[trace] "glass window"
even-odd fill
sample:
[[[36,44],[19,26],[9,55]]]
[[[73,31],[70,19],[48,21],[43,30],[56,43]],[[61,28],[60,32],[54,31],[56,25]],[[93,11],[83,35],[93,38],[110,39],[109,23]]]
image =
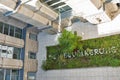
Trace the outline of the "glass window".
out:
[[[0,33],[3,33],[3,23],[0,22]]]
[[[35,34],[30,33],[29,36],[30,39],[37,41],[37,35]]]
[[[34,72],[28,72],[28,80],[35,80],[36,79],[36,75],[35,77],[36,73]]]
[[[19,80],[19,70],[6,69],[0,69],[0,80]]]
[[[1,57],[2,57],[6,58],[7,56],[7,48],[9,47],[5,46],[2,46],[2,50]]]
[[[12,70],[12,73],[11,80],[19,80],[19,71],[17,70]]]
[[[5,80],[10,80],[10,69],[6,69],[6,73]]]
[[[56,8],[60,6],[65,5],[65,4],[66,3],[63,2],[59,3],[50,7],[55,8]]]
[[[17,48],[3,45],[0,45],[0,57],[9,58],[16,59],[20,59],[21,48]]]
[[[59,11],[57,12],[61,11],[59,12],[62,13],[66,11],[73,9],[67,5],[65,6],[64,6],[55,10]]]
[[[4,69],[0,69],[0,80],[4,80]]]
[[[52,4],[57,2],[61,0],[52,0],[46,3],[49,5],[53,5]],[[45,2],[45,1],[44,0],[44,2]]]
[[[15,28],[15,37],[20,38],[22,37],[22,29],[18,28]]]
[[[5,23],[0,22],[0,33],[2,33],[8,35],[13,36],[17,38],[21,38],[22,36],[22,29],[6,24],[3,24]]]
[[[4,34],[8,35],[9,27],[9,25],[8,24],[4,24]]]
[[[9,35],[12,36],[14,36],[14,27],[12,26],[10,26],[10,31]]]
[[[21,49],[19,48],[14,48],[13,59],[20,59],[20,55]]]
[[[31,51],[28,55],[29,58],[32,59],[36,59],[36,53],[31,53]]]
[[[9,58],[13,58],[13,53],[14,47],[12,47],[4,46],[0,45],[0,57]]]
[[[14,47],[8,47],[7,52],[7,58],[13,58],[13,55]]]

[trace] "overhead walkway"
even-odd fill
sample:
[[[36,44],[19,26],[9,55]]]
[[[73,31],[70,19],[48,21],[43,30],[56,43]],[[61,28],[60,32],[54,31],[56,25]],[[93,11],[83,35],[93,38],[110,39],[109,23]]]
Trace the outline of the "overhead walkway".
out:
[[[23,22],[31,24],[36,27],[40,27],[39,28],[41,27],[52,26],[52,22],[57,19],[58,15],[59,14],[55,12],[51,9],[42,4],[39,0],[22,0],[21,3],[19,3],[18,5],[17,0],[0,0],[0,12],[4,14],[5,16],[9,16],[13,18],[17,19]]]

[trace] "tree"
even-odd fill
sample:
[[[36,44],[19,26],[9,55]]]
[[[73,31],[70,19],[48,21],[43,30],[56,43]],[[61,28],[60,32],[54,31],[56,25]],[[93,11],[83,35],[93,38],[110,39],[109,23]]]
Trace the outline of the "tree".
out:
[[[74,35],[71,31],[63,30],[62,34],[61,35],[58,39],[59,43],[59,47],[62,53],[70,53],[74,51],[75,49],[79,49],[82,48],[82,45],[80,45],[80,42],[82,38],[76,35],[78,34],[74,33]]]

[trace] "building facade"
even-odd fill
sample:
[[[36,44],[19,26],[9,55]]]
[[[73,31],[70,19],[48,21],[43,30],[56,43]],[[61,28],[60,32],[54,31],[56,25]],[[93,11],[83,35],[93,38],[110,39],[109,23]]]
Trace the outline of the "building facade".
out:
[[[22,29],[12,25],[10,25],[4,22],[0,22],[0,80],[35,80],[35,74],[37,70],[37,64],[36,55],[38,47],[37,36],[37,31],[35,31],[29,27],[29,25]]]
[[[111,2],[109,3],[104,0],[75,0],[79,2],[76,2],[72,3],[71,0],[0,0],[0,80],[36,80],[36,72],[39,70],[37,56],[39,46],[38,45],[37,34],[42,31],[46,31],[48,33],[52,34],[57,33],[58,29],[58,25],[61,27],[60,30],[65,27],[69,26],[71,21],[77,18],[78,19],[82,22],[82,20],[86,22],[90,22],[92,24],[99,24],[111,21],[112,20],[119,14],[119,4],[114,4]],[[61,14],[61,16],[62,20],[60,25],[59,18],[59,14]],[[91,5],[85,8],[86,4],[87,4]],[[102,7],[106,9],[101,12]],[[76,3],[85,4],[81,6],[80,5]],[[93,9],[89,11],[88,12],[89,7]],[[90,38],[94,38],[92,37],[88,37],[84,39]],[[89,14],[89,12],[93,12],[91,11],[95,12]],[[80,31],[82,29],[76,29]],[[76,12],[76,8],[78,9],[77,12]],[[109,7],[112,5],[114,7]],[[69,12],[71,13],[69,15],[68,11]],[[75,11],[76,13],[72,13]],[[82,7],[79,9],[77,8]],[[81,33],[79,34],[82,34],[82,30]],[[77,16],[74,15],[77,14]],[[88,32],[87,30],[86,33]],[[96,36],[99,37],[101,36]]]
[[[15,26],[11,25],[8,24],[4,22],[0,22],[0,39],[1,37],[0,42],[0,80],[20,80],[22,78],[23,68],[23,60],[24,52],[23,54],[24,46],[24,41],[23,34],[23,30]]]
[[[52,25],[55,25],[55,23],[53,23],[53,19],[54,20],[57,18],[58,14],[49,8],[48,8],[36,0],[35,0],[31,2],[36,4],[33,6],[29,0],[7,0],[3,0],[1,1],[0,2],[0,42],[0,80],[36,80],[36,74],[38,67],[38,62],[36,58],[37,57],[36,55],[38,52],[38,44],[37,35],[40,30],[48,27]],[[40,10],[38,9],[41,8]]]

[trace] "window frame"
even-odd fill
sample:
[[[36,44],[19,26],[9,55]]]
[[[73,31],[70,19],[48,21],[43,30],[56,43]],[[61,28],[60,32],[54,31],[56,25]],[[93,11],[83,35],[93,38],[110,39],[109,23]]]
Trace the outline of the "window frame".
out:
[[[14,26],[10,26],[9,31],[9,36],[10,36],[14,37],[15,35],[15,27]],[[13,35],[10,34],[13,32],[13,34]],[[12,32],[12,27],[13,29],[13,30]]]
[[[6,46],[6,45],[2,45],[2,44],[0,44],[0,58],[4,57],[3,58],[11,58],[11,59],[21,60],[21,51],[23,50],[21,48],[12,47],[12,46]],[[14,55],[16,53],[16,58],[14,57]],[[17,51],[17,53],[15,51]],[[9,54],[11,52],[11,54]],[[5,52],[2,52],[5,51]],[[19,53],[18,52],[19,52]]]
[[[29,33],[29,39],[36,41],[37,41],[37,34],[31,33]]]
[[[9,35],[9,25],[4,23],[3,25],[4,29],[3,34],[8,35]],[[6,27],[7,29],[8,30],[5,29]],[[7,33],[6,34],[6,32],[7,32]]]
[[[0,22],[0,27],[2,27],[0,28],[1,30],[0,30],[0,33],[3,33],[3,28],[5,28],[3,27],[3,23],[2,22]],[[2,29],[1,28],[2,28]]]
[[[31,72],[27,72],[27,80],[36,80],[36,72]],[[29,75],[30,73],[33,74],[34,73],[34,75],[35,79],[29,79]]]
[[[28,52],[28,58],[31,59],[36,59],[36,53],[30,52]],[[34,58],[30,56],[32,56],[33,56],[34,54]],[[31,54],[32,54],[33,55],[31,55]]]
[[[2,31],[1,29],[0,33],[14,37],[21,39],[22,39],[22,37],[23,33],[22,35],[23,31],[22,29],[8,24],[1,22],[0,23],[2,26]],[[18,28],[18,32],[17,30]],[[5,28],[6,28],[6,29],[5,30]],[[12,34],[12,35],[11,36],[11,34]]]
[[[14,37],[19,38],[20,38],[21,40],[22,36],[22,29],[15,27],[15,31],[14,35],[15,33]],[[20,32],[16,30],[19,29],[20,31]],[[19,34],[19,37],[18,36]]]
[[[7,70],[9,74],[9,78],[8,79],[11,80],[20,80],[20,71],[17,69],[8,69],[0,68],[1,72],[3,72],[3,75],[1,79],[4,80],[6,80],[7,78]],[[13,75],[13,70],[17,71],[17,75]],[[18,79],[15,78],[16,76],[17,78]],[[12,79],[12,77],[13,77],[13,78]]]

